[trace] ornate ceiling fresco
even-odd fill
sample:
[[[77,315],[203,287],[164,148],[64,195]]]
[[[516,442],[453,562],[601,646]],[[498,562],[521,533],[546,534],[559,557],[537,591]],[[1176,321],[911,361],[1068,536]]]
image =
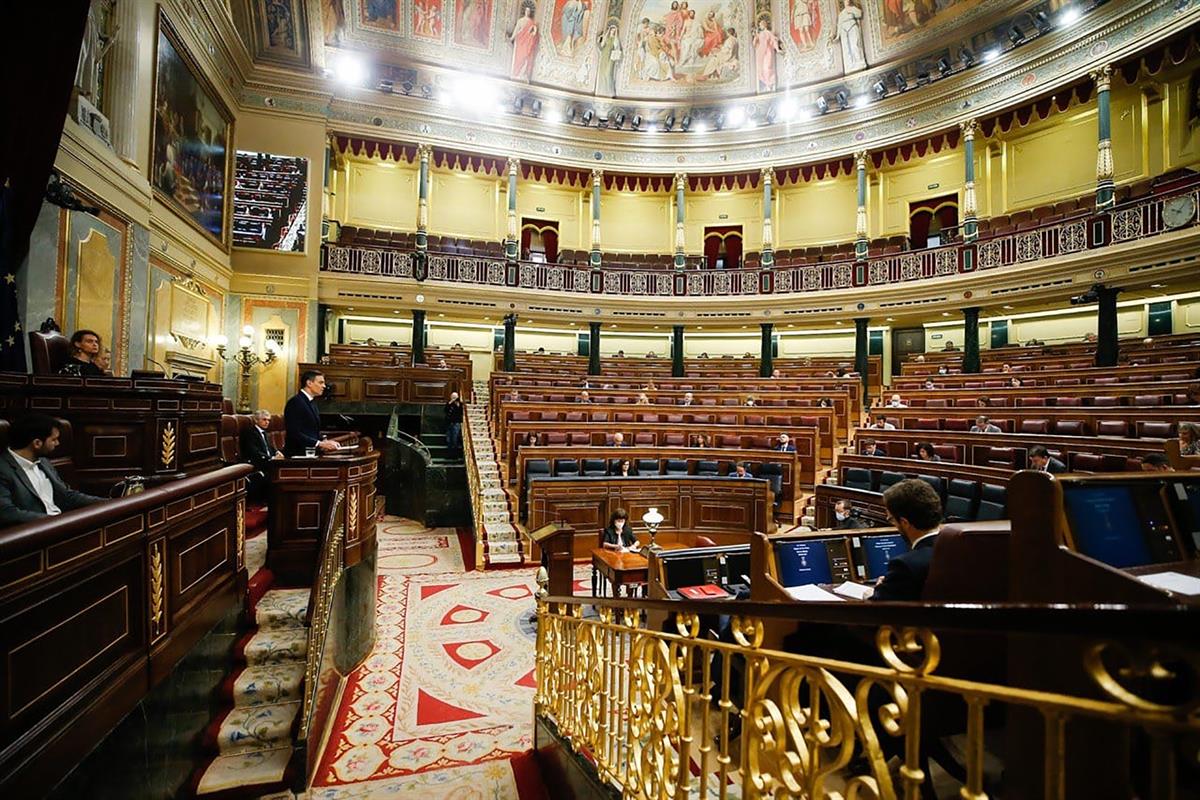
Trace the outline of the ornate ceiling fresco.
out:
[[[957,63],[962,46],[981,52],[1016,14],[1041,10],[1052,15],[1066,0],[717,0],[320,0],[322,29],[326,45],[369,54],[373,59],[403,66],[428,65],[523,82],[580,95],[637,100],[709,100],[766,93],[827,81],[926,58],[931,66],[943,54]],[[287,4],[266,1],[256,4],[261,14]],[[1037,31],[1033,15],[1026,13],[1023,28],[1030,33]]]

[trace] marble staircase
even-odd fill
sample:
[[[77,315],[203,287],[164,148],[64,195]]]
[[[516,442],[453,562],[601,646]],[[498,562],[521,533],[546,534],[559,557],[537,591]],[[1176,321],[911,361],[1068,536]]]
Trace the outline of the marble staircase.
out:
[[[466,407],[466,423],[463,434],[470,439],[479,488],[476,502],[476,534],[482,542],[484,567],[522,565],[525,558],[521,533],[514,522],[511,507],[497,460],[495,446],[490,430],[488,414],[488,381],[474,381],[474,401]]]

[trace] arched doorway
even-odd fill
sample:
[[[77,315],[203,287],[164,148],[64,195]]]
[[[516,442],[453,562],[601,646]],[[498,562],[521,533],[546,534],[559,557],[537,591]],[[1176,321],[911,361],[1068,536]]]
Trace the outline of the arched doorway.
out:
[[[705,267],[710,268],[735,268],[741,265],[743,250],[742,226],[714,226],[705,228],[704,237],[704,245]]]
[[[958,215],[958,195],[949,195],[910,203],[909,226],[910,249],[919,249],[941,246],[957,237]]]

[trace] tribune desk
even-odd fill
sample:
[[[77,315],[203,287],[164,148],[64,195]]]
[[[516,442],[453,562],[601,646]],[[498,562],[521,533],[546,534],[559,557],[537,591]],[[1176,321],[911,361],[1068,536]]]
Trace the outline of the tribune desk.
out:
[[[646,584],[648,577],[648,558],[643,552],[631,552],[621,553],[600,547],[592,550],[592,584],[593,596],[599,596],[605,587],[602,582],[598,587],[598,578],[611,584],[614,598],[620,596],[621,587],[626,587],[626,593],[628,597],[634,586]],[[684,549],[685,545],[678,543],[661,544],[662,551]],[[649,544],[643,544],[641,550],[645,551]]]

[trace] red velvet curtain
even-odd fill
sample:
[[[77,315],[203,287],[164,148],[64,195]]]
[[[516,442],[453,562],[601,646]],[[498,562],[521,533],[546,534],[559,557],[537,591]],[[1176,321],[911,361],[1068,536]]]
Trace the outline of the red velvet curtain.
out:
[[[0,51],[4,52],[0,83],[0,276],[16,274],[28,251],[31,232],[38,217],[64,125],[89,8],[90,0],[60,0],[38,3],[11,1],[0,4]],[[16,282],[0,281],[0,325],[5,333],[0,339],[0,369],[25,371],[25,337],[18,323]],[[12,345],[7,339],[14,330]]]
[[[704,228],[704,248],[705,264],[707,268],[715,268],[723,250],[725,254],[724,263],[726,268],[736,267],[740,264],[742,253],[742,235],[741,226],[713,226]]]
[[[719,254],[722,242],[721,237],[713,235],[714,236],[706,236],[704,240],[704,248],[705,266],[710,269],[715,268]]]
[[[556,263],[558,258],[558,221],[527,218],[522,218],[521,224],[520,251],[522,258],[528,258],[531,244],[536,236],[540,236],[548,263]]]
[[[739,266],[742,258],[743,244],[740,232],[730,234],[725,237],[726,267],[730,268]]]
[[[910,246],[913,250],[928,247],[928,239],[933,220],[936,216],[939,230],[954,229],[958,224],[958,199],[956,194],[952,194],[910,203],[910,217],[909,234]]]
[[[558,233],[557,229],[551,228],[546,228],[541,231],[547,262],[552,263],[557,263],[558,259]]]

